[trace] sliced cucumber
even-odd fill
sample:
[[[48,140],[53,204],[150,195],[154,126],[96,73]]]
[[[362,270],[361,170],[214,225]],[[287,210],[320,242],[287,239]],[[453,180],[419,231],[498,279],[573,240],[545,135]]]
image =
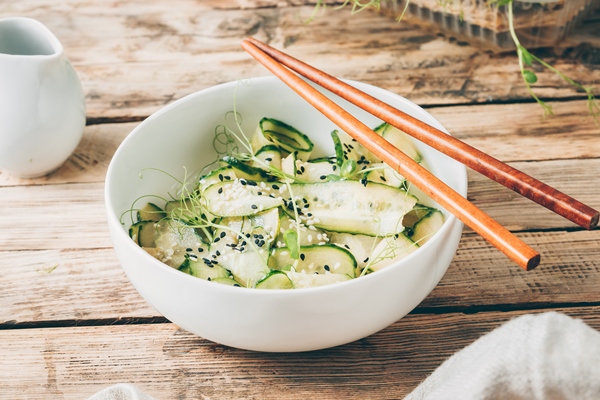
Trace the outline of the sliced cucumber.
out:
[[[243,240],[234,247],[229,243],[225,243],[221,241],[212,244],[208,255],[204,256],[200,261],[209,262],[215,265],[219,265],[226,269],[233,275],[234,279],[246,287],[253,287],[271,271],[267,264],[267,260],[269,255],[269,251],[246,240]]]
[[[373,236],[387,236],[402,232],[402,217],[411,210],[416,203],[416,198],[400,189],[376,183],[370,183],[365,186],[360,181],[343,180],[324,183],[298,184],[300,183],[291,184],[292,191],[296,199],[296,204],[301,210],[303,215],[310,213],[313,217],[309,220],[316,227],[326,230],[338,232],[357,233]],[[285,211],[292,216],[293,207],[285,206]],[[290,199],[286,202],[289,206]]]
[[[390,143],[403,152],[408,156],[417,162],[421,162],[422,158],[412,140],[406,133],[387,123],[383,123],[373,130],[379,134]]]
[[[422,246],[424,244],[440,229],[444,222],[444,218],[442,212],[435,209],[431,211],[415,224],[413,228],[413,233],[411,239],[417,243]]]
[[[290,177],[283,180],[286,182],[293,182],[296,175],[296,162],[297,160],[296,153],[290,153],[289,155],[282,159],[281,164],[281,169],[283,173]]]
[[[152,221],[144,220],[146,221],[141,221],[134,224],[129,228],[129,235],[139,246],[144,247],[150,247],[148,248],[156,247],[155,239],[156,227],[155,228],[156,222]]]
[[[402,233],[397,235],[383,238],[374,250],[371,257],[372,259],[368,264],[370,271],[377,271],[382,269],[415,251],[419,248],[419,245]]]
[[[298,159],[307,160],[313,149],[314,145],[308,137],[293,127],[281,121],[270,118],[262,118],[260,121],[256,131],[251,140],[252,148],[256,151],[266,145],[273,144],[286,151],[292,153],[297,152]]]
[[[347,281],[353,279],[350,276],[342,274],[331,273],[325,274],[312,274],[299,272],[289,271],[286,273],[293,285],[295,289],[306,288],[324,286],[342,282]]]
[[[237,179],[232,182],[220,182],[213,185],[206,189],[203,195],[206,201],[206,207],[211,214],[222,217],[232,217],[253,215],[269,209],[277,207],[284,203],[281,197],[269,196],[270,189],[265,188],[253,181],[248,181],[244,179]]]
[[[242,287],[242,285],[238,282],[231,278],[213,278],[215,279],[211,279],[211,281],[217,283],[227,285],[227,286]]]
[[[313,227],[312,229],[308,229],[306,225],[301,224],[299,228],[296,225],[296,221],[291,217],[284,213],[280,218],[279,233],[276,239],[276,243],[285,243],[283,233],[291,229],[300,232],[300,246],[305,246],[314,245],[322,242],[326,243],[330,241],[327,235],[323,230]]]
[[[234,168],[230,166],[226,166],[214,170],[202,177],[199,181],[199,187],[201,192],[213,184],[220,182],[227,181],[233,181],[237,176]]]
[[[412,228],[420,219],[436,209],[420,204],[416,204],[414,208],[409,212],[405,216],[403,220],[403,226]]]
[[[256,152],[255,156],[265,164],[272,167],[277,169],[281,169],[281,165],[282,157],[281,150],[277,146],[273,145],[266,145],[261,148]],[[253,163],[256,167],[264,170],[268,170],[267,168],[257,163]]]
[[[203,259],[199,259],[195,257],[188,257],[187,267],[189,268],[189,274],[202,279],[208,280],[212,280],[216,278],[229,278],[230,272],[220,265],[211,263],[210,260],[206,263]]]
[[[161,249],[164,256],[161,261],[170,266],[176,268],[180,268],[186,261],[189,253],[196,253],[200,247],[204,250],[208,247],[202,243],[201,239],[193,228],[180,221],[168,218],[155,223],[156,234],[155,239],[156,247]]]
[[[376,237],[358,234],[340,233],[335,232],[330,234],[330,243],[346,248],[354,255],[357,263],[357,271],[362,271],[368,262],[370,257],[377,245],[381,241],[381,237]]]
[[[234,157],[230,156],[224,156],[221,160],[227,165],[232,168],[237,178],[244,179],[250,181],[273,181],[277,179],[265,171],[257,167],[253,166]]]
[[[153,203],[148,203],[138,211],[137,214],[137,221],[158,221],[166,217],[166,213],[159,207]]]
[[[335,162],[328,159],[320,159],[313,161],[303,162],[299,160],[296,164],[296,176],[303,181],[308,182],[325,182],[328,180],[328,176],[333,175],[339,176],[339,167]]]
[[[320,245],[304,246],[299,249],[300,257],[297,261],[291,258],[291,253],[288,248],[284,247],[273,250],[268,262],[272,269],[280,270],[284,269],[290,265],[294,266],[296,272],[305,272],[309,274],[327,274],[331,273],[347,275],[351,277],[355,277],[356,261],[353,255],[347,250],[338,246],[325,244],[327,245]]]
[[[257,283],[255,287],[258,289],[293,289],[294,285],[286,273],[278,270],[273,270],[264,278]]]

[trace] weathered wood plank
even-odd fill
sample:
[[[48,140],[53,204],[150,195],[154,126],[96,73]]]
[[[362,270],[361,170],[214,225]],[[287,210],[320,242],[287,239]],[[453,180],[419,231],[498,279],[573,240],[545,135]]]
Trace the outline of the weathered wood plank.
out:
[[[313,6],[296,7],[284,2],[228,2],[217,10],[212,1],[205,4],[190,0],[148,4],[142,0],[112,3],[110,7],[100,7],[90,0],[81,0],[50,7],[39,1],[9,2],[0,13],[0,17],[17,14],[31,16],[45,23],[56,33],[82,79],[87,96],[88,117],[92,119],[144,117],[171,101],[193,92],[222,82],[267,74],[266,70],[240,49],[239,42],[244,36],[251,34],[340,77],[360,80],[397,92],[420,104],[455,104],[530,99],[519,74],[516,57],[512,54],[494,55],[478,51],[475,47],[447,43],[444,39],[373,12],[363,12],[350,16],[347,10],[337,11],[330,9],[324,16],[307,25],[304,18],[312,13]],[[590,84],[600,79],[600,71],[581,54],[563,59],[547,54],[548,60],[568,75],[584,84]],[[547,98],[582,96],[550,72],[539,71],[538,95]]]
[[[565,304],[600,304],[600,230],[591,231],[530,233],[517,235],[542,253],[542,265],[532,272],[526,272],[517,267],[501,253],[492,248],[476,234],[464,234],[455,258],[443,280],[417,309],[415,313],[426,313],[460,309],[465,311],[498,307],[505,309],[531,308]],[[112,249],[63,249],[65,250],[11,251],[0,252],[0,280],[2,287],[0,294],[0,324],[8,326],[15,324],[63,323],[67,325],[85,321],[92,323],[116,321],[122,318],[133,320],[160,316],[135,290],[123,272]]]
[[[214,344],[186,332],[171,324],[88,327],[0,331],[0,353],[4,355],[0,367],[0,399],[44,399],[51,398],[78,399],[85,398],[111,384],[128,381],[158,399],[186,398],[221,399],[306,399],[402,398],[447,358],[479,337],[524,312],[490,313],[471,314],[410,315],[388,328],[365,339],[340,347],[321,351],[292,354],[273,354],[242,351]],[[595,329],[600,329],[599,307],[582,307],[558,310],[585,321]]]
[[[555,109],[555,116],[545,118],[538,114],[539,109],[536,104],[519,104],[479,105],[429,108],[428,111],[434,116],[449,130],[451,134],[505,162],[597,158],[600,153],[600,130],[586,111],[584,101],[551,102]],[[99,182],[104,180],[107,168],[114,153],[127,134],[137,126],[139,122],[90,125],[85,128],[84,135],[81,142],[70,159],[58,170],[51,175],[34,179],[18,179],[0,170],[0,186],[35,185],[66,183]]]

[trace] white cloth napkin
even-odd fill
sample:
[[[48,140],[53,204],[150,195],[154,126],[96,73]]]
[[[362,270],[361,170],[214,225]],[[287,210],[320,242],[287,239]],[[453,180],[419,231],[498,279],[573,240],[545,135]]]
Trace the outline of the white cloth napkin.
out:
[[[482,337],[447,360],[411,393],[404,400],[436,400],[440,399],[481,400],[600,400],[600,333],[581,321],[556,312],[535,315],[525,315],[514,319]]]
[[[154,398],[142,392],[137,388],[130,384],[116,384],[106,388],[98,392],[87,400],[155,400]]]

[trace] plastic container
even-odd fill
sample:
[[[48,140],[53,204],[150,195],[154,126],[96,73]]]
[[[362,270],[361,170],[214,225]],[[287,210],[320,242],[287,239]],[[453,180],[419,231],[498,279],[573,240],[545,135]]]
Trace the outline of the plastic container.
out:
[[[406,22],[421,26],[494,51],[513,50],[515,46],[510,34],[506,6],[488,5],[486,0],[411,0],[403,17]],[[515,30],[522,45],[529,48],[554,46],[571,33],[573,29],[581,19],[600,6],[600,0],[528,0],[514,0],[513,9]],[[381,1],[381,8],[385,13],[398,17],[405,10],[406,0]]]

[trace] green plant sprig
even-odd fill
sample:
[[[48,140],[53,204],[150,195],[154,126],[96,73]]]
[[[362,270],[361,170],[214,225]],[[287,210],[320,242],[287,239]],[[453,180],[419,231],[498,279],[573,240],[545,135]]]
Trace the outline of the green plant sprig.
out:
[[[506,6],[509,26],[509,33],[516,47],[520,73],[529,95],[542,107],[545,115],[552,115],[553,111],[551,106],[536,95],[533,89],[532,85],[536,83],[538,79],[536,74],[531,68],[534,62],[553,72],[566,82],[586,94],[587,100],[587,106],[589,113],[597,124],[600,124],[600,105],[594,94],[594,88],[591,86],[584,86],[570,78],[559,70],[530,52],[521,44],[516,32],[514,25],[514,21],[513,4],[515,0],[484,0],[487,5],[499,7]],[[354,14],[370,7],[378,10],[383,2],[388,0],[372,0],[367,2],[363,2],[359,0],[346,0],[334,9],[343,8],[349,4],[353,5],[351,13]],[[461,2],[461,0],[437,0],[437,3],[445,9]],[[318,11],[325,8],[324,0],[319,0],[316,4],[313,14],[309,20],[310,21],[316,18]],[[405,14],[411,1],[406,0],[405,6],[401,14],[397,19],[400,21]],[[459,17],[463,20],[463,12],[461,8]]]

